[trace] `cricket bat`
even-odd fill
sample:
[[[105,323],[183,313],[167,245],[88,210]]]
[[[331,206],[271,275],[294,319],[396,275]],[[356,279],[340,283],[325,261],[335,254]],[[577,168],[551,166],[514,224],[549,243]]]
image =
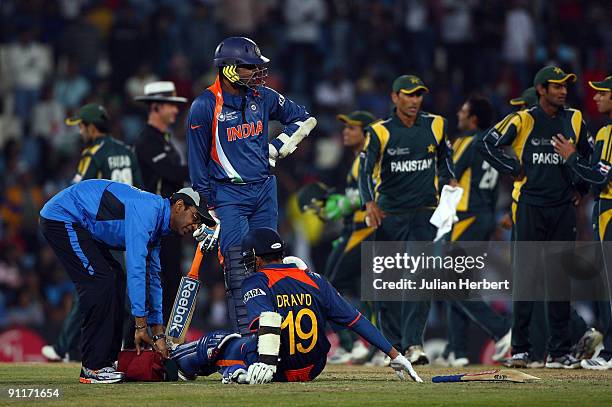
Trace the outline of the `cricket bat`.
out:
[[[466,382],[473,381],[508,382],[527,383],[539,381],[540,378],[515,370],[503,370],[497,369],[495,370],[485,371],[477,373],[471,373],[441,376],[434,376],[432,379],[432,383]]]
[[[190,270],[187,276],[182,277],[175,299],[165,332],[167,341],[177,345],[183,343],[191,321],[195,308],[197,294],[200,286],[199,275],[199,270],[203,256],[200,246],[198,244]]]

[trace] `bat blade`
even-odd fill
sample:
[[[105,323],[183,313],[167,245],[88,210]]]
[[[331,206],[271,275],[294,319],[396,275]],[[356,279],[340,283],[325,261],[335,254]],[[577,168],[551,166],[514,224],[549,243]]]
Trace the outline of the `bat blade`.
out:
[[[179,286],[165,332],[167,340],[173,344],[179,344],[183,343],[192,319],[195,308],[197,294],[200,286],[199,275],[199,269],[202,259],[202,252],[198,246],[195,254],[189,274],[182,278]]]
[[[515,370],[501,370],[497,369],[495,370],[485,371],[477,373],[460,374],[443,376],[434,376],[431,381],[435,383],[454,382],[483,381],[500,382],[505,382],[528,383],[540,380],[540,378]]]

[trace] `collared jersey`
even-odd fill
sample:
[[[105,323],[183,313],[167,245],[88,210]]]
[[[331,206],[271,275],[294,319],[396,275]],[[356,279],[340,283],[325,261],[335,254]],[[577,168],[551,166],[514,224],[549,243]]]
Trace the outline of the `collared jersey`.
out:
[[[567,163],[578,176],[593,186],[596,199],[612,200],[612,160],[612,123],[610,123],[600,129],[596,135],[593,152],[590,160],[578,154],[572,154],[568,159]]]
[[[166,198],[170,197],[173,193],[181,189],[188,180],[188,172],[187,165],[182,164],[179,153],[170,141],[171,136],[170,133],[164,133],[150,125],[148,123],[141,133],[136,143],[135,147],[138,160],[143,173],[143,189]]]
[[[280,371],[304,369],[314,365],[327,355],[330,345],[325,333],[327,320],[339,325],[351,327],[363,316],[333,288],[329,282],[316,273],[300,270],[293,264],[269,264],[264,268],[246,278],[242,285],[242,292],[252,330],[255,330],[260,314],[265,311],[277,312],[282,316],[280,358],[278,367]]]
[[[189,173],[194,188],[208,199],[210,198],[210,182],[215,181],[241,184],[265,180],[269,176],[268,147],[268,121],[277,120],[285,126],[283,132],[290,136],[299,128],[299,122],[306,120],[310,115],[303,106],[297,104],[270,88],[261,86],[256,92],[249,90],[243,95],[233,95],[222,90],[220,79],[218,76],[215,83],[194,100],[191,106],[187,123],[187,130]]]
[[[376,201],[382,210],[391,213],[400,213],[413,208],[437,205],[437,196],[436,177],[438,176],[442,184],[455,177],[452,159],[452,150],[446,137],[446,122],[443,117],[421,111],[412,127],[406,127],[395,113],[390,118],[377,122],[366,128],[366,146],[362,156],[363,160],[360,166],[359,187],[363,203]]]
[[[142,178],[138,162],[133,152],[128,146],[112,137],[108,135],[96,139],[91,145],[83,150],[76,174],[73,180],[75,183],[82,180],[93,179],[106,179],[119,182],[138,187],[142,186]]]
[[[585,156],[590,156],[591,149],[588,131],[579,110],[568,108],[561,109],[555,117],[549,117],[538,104],[529,109],[512,113],[485,133],[482,139],[477,144],[479,150],[487,161],[502,174],[510,174],[516,177],[523,171],[525,176],[515,181],[512,196],[514,201],[539,206],[556,206],[569,202],[572,198],[574,188],[581,188],[576,183],[571,171],[559,154],[555,153],[552,144],[552,137],[560,133],[575,144],[579,152]],[[503,146],[511,146],[516,158],[507,155],[503,150]]]
[[[473,134],[459,137],[453,142],[453,160],[455,167],[455,172],[459,186],[464,190],[460,201],[457,207],[457,212],[468,212],[472,213],[485,211],[489,212],[494,211],[498,193],[498,179],[499,175],[498,171],[489,164],[476,149],[475,142],[480,135],[479,132]]]
[[[126,251],[127,288],[134,316],[148,316],[148,321],[155,324],[162,324],[162,292],[159,274],[160,270],[159,251],[162,236],[169,233],[170,211],[169,200],[124,184],[107,180],[86,180],[73,185],[61,191],[47,202],[39,213],[43,218],[68,224],[75,223],[88,231],[94,239],[111,249]],[[90,272],[96,273],[94,268]],[[148,300],[150,309],[146,305]]]

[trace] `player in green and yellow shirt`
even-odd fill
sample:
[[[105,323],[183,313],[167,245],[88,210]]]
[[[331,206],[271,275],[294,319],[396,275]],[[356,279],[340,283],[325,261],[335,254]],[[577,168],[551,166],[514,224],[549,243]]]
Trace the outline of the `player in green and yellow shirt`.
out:
[[[597,91],[594,97],[599,112],[607,116],[607,124],[599,130],[595,138],[594,151],[590,160],[578,153],[575,146],[562,136],[554,137],[555,151],[565,159],[568,166],[583,179],[592,184],[596,199],[593,211],[593,226],[595,233],[595,239],[603,242],[612,241],[612,179],[612,76],[608,76],[601,82],[589,82],[589,85]],[[599,301],[597,305],[600,323],[604,336],[604,347],[596,358],[581,361],[581,367],[600,371],[612,368],[612,327],[610,303],[605,301]],[[609,281],[609,271],[606,271],[606,277]],[[602,246],[606,254],[606,246]],[[611,290],[608,284],[606,289]],[[609,260],[606,264],[610,264]]]
[[[486,133],[477,144],[484,158],[501,173],[512,175],[515,179],[512,197],[513,241],[574,241],[576,237],[576,219],[575,206],[580,196],[577,191],[587,193],[583,183],[578,182],[560,155],[554,151],[552,144],[553,136],[561,134],[572,141],[585,156],[590,156],[589,136],[580,111],[565,107],[567,92],[567,83],[576,79],[575,74],[567,74],[558,67],[549,66],[540,70],[533,81],[540,100],[536,106],[510,114]],[[550,329],[550,335],[547,348],[548,356],[546,366],[550,368],[575,368],[580,364],[570,353],[569,323],[570,305],[568,301],[547,302],[547,312]],[[532,318],[534,301],[513,301],[512,351],[513,357],[509,364],[516,367],[524,367],[531,362],[531,343],[529,337],[529,324]],[[549,273],[546,268],[534,270],[539,253],[532,253],[524,248],[516,251],[513,258],[514,272],[514,290],[533,287],[532,279],[538,279]],[[503,150],[503,146],[511,146],[516,157],[508,156]],[[522,298],[519,292],[515,291],[515,298]]]
[[[446,133],[446,120],[441,116],[421,111],[423,98],[428,89],[418,76],[402,75],[393,82],[391,96],[395,109],[389,118],[376,122],[366,129],[367,141],[360,166],[359,187],[362,199],[366,207],[366,219],[370,226],[376,228],[375,241],[433,241],[437,230],[429,221],[438,202],[437,178],[440,186],[447,183],[456,184],[451,150]],[[392,302],[380,301],[380,327],[397,349],[401,349],[413,364],[429,363],[422,347],[423,335],[430,307],[430,301],[412,302]]]

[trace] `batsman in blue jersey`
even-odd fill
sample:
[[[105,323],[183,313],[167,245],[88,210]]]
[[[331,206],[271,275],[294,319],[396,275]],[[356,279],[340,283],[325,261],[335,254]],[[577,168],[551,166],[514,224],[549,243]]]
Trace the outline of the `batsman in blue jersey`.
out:
[[[382,334],[332,287],[328,281],[319,275],[309,271],[300,259],[289,257],[284,258],[284,244],[277,233],[269,228],[257,228],[249,232],[242,241],[243,265],[249,274],[242,284],[243,301],[246,305],[251,333],[242,336],[225,331],[213,332],[192,343],[178,346],[170,355],[178,363],[182,377],[192,379],[199,375],[221,372],[224,383],[236,382],[240,383],[261,384],[273,381],[286,382],[296,382],[311,381],[321,373],[325,366],[330,344],[325,334],[325,327],[328,322],[336,326],[349,328],[392,358],[390,365],[400,378],[404,379],[404,371],[408,372],[413,381],[422,382],[408,360],[396,350]]]
[[[291,154],[316,125],[316,120],[305,109],[272,89],[264,86],[269,59],[262,55],[257,45],[250,39],[243,37],[230,37],[221,42],[215,51],[214,64],[218,69],[218,74],[214,83],[195,99],[190,108],[187,126],[189,172],[193,188],[205,197],[208,207],[213,209],[220,224],[219,242],[224,268],[231,320],[235,328],[245,331],[246,323],[244,310],[239,303],[239,288],[244,276],[239,265],[241,239],[251,229],[259,227],[277,228],[278,214],[276,180],[270,173],[270,166],[274,167],[277,160]],[[215,235],[213,230],[204,227],[193,233],[197,241],[207,240],[204,248],[214,248]],[[279,121],[284,127],[283,132],[269,143],[268,138],[269,120]]]
[[[183,188],[167,199],[124,184],[107,180],[86,180],[63,190],[46,203],[40,213],[41,231],[76,286],[83,320],[81,340],[82,365],[80,383],[115,383],[123,380],[123,373],[115,371],[113,364],[121,347],[126,278],[120,263],[111,255],[110,250],[126,251],[127,290],[132,312],[136,322],[135,343],[138,351],[147,344],[154,346],[161,353],[167,355],[162,316],[162,293],[159,255],[161,238],[172,231],[180,235],[190,234],[204,222],[213,227],[214,221],[193,188]],[[148,333],[147,325],[151,325],[152,339]]]

